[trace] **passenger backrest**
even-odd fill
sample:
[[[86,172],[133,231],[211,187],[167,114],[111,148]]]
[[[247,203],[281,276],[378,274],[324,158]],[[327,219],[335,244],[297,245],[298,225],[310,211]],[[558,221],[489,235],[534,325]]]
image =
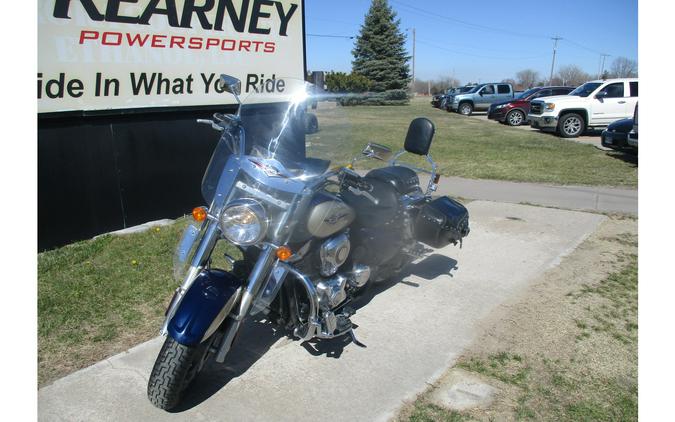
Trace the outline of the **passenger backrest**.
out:
[[[429,119],[422,117],[413,120],[410,124],[405,141],[404,148],[408,152],[423,156],[427,155],[435,132],[435,126]]]

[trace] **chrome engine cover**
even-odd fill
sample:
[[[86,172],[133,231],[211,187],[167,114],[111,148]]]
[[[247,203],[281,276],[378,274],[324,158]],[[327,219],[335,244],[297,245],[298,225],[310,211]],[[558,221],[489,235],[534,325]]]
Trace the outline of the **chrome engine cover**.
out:
[[[324,277],[329,277],[335,274],[340,266],[347,260],[350,250],[350,243],[349,238],[345,232],[340,235],[330,238],[321,245],[320,252],[321,267],[320,274]]]
[[[339,274],[327,280],[322,280],[316,284],[316,289],[319,300],[319,305],[322,310],[329,310],[334,308],[347,298],[347,294],[345,290],[347,282],[347,278]]]

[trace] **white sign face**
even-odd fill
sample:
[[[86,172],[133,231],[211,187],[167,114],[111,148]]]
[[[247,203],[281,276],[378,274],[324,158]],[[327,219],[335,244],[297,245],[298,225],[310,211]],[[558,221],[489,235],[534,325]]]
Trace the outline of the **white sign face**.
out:
[[[241,79],[242,97],[257,92],[274,95],[281,78],[304,79],[304,62],[302,0],[38,0],[38,113],[142,108],[215,105],[234,103],[234,99],[217,82],[220,74],[228,74]]]

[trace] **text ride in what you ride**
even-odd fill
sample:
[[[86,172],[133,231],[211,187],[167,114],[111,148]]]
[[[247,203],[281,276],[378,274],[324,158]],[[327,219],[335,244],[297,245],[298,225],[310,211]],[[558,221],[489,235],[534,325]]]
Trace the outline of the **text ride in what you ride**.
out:
[[[209,94],[214,92],[219,94],[225,92],[225,88],[219,81],[219,75],[212,73],[201,73],[196,78],[191,74],[181,77],[169,77],[161,72],[131,72],[127,81],[129,89],[123,91],[134,96],[145,95],[175,95],[200,93]],[[120,96],[122,91],[122,82],[117,78],[104,77],[100,71],[96,73],[92,87],[87,87],[80,78],[70,78],[63,72],[54,77],[46,79],[42,73],[38,73],[37,87],[38,99],[48,98],[55,99],[67,97],[78,98],[83,96],[89,90],[93,90],[94,97],[109,96]],[[244,86],[244,92],[285,92],[285,81],[281,79],[276,79],[276,75],[266,79],[264,74],[248,74]]]

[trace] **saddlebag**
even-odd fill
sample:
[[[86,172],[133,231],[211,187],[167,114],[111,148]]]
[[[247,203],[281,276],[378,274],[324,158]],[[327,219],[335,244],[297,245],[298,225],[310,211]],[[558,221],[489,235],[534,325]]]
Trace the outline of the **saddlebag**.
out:
[[[455,244],[463,239],[469,232],[469,217],[468,210],[461,203],[446,196],[444,196],[429,202],[421,208],[415,222],[415,235],[417,240],[435,248],[440,248],[446,246],[450,243]]]

